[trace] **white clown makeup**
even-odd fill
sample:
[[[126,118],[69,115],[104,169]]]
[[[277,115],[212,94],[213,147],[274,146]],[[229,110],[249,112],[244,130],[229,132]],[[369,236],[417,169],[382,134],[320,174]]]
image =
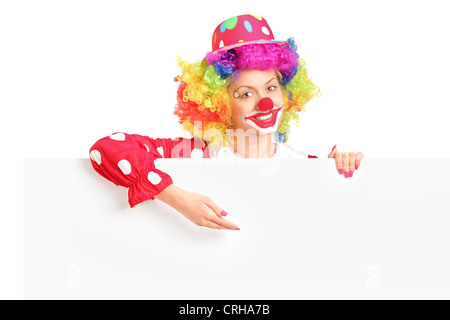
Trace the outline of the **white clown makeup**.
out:
[[[251,128],[256,130],[257,135],[261,135],[271,134],[277,131],[283,114],[283,95],[280,82],[281,74],[277,71],[273,69],[268,71],[254,70],[247,70],[239,71],[238,76],[234,78],[229,88],[232,111],[232,118],[235,130],[241,129],[245,131]]]

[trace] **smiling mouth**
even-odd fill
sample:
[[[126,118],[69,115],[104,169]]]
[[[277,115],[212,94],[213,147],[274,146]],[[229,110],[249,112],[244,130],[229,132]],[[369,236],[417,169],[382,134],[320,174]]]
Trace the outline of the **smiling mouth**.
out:
[[[254,123],[259,127],[264,128],[270,127],[276,124],[277,118],[277,116],[279,112],[282,108],[282,106],[275,109],[270,110],[272,111],[261,113],[257,113],[252,115],[246,116],[247,115],[242,115],[243,120],[246,121],[250,120]]]
[[[260,120],[266,120],[272,117],[273,113],[273,112],[268,115],[258,117],[254,116],[255,119]]]

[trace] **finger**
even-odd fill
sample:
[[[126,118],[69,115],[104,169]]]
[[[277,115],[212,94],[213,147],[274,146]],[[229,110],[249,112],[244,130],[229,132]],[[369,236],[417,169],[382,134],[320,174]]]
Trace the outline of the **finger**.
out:
[[[336,145],[337,146],[336,144],[332,149],[329,155],[328,154],[328,158],[334,158],[337,151]]]
[[[343,153],[342,154],[342,161],[344,173],[345,178],[348,178],[349,176],[349,154],[345,152]]]
[[[355,170],[358,170],[359,167],[361,162],[364,157],[364,155],[360,152],[359,151],[356,155],[355,168]]]
[[[212,199],[208,198],[207,197],[204,201],[205,204],[212,210],[213,210],[216,215],[220,218],[222,218],[228,215],[228,213],[212,201]]]
[[[207,221],[202,225],[201,226],[213,229],[229,229],[227,228],[226,228],[218,224],[211,221]]]
[[[340,152],[338,152],[335,154],[335,158],[336,166],[338,170],[339,174],[343,174],[343,170],[342,155]]]
[[[218,218],[217,216],[213,215],[211,215],[211,221],[225,228],[227,228],[231,230],[239,230],[238,226],[235,224],[224,218]]]
[[[352,177],[355,170],[356,153],[354,152],[350,152],[349,155],[349,176]]]

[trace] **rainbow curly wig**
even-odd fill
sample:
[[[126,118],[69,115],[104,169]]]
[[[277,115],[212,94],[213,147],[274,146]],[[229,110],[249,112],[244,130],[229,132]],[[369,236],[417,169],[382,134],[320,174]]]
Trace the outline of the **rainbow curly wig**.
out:
[[[277,132],[274,135],[275,140],[283,143],[288,141],[289,123],[293,119],[299,127],[299,112],[306,111],[305,104],[315,96],[319,95],[320,91],[310,79],[303,59],[299,57],[294,39],[291,37],[282,45],[273,43],[250,44],[217,52],[208,52],[204,60],[188,63],[177,56],[178,64],[183,73],[175,78],[175,82],[180,82],[177,92],[177,104],[174,112],[183,128],[188,131],[194,136],[204,140],[213,146],[226,146],[226,129],[233,129],[233,124],[231,118],[231,107],[229,95],[227,90],[237,71],[247,69],[258,69],[264,71],[271,69],[277,70],[283,76],[280,80],[284,99],[283,116]],[[216,139],[218,131],[220,132],[222,139]],[[210,132],[216,132],[212,137]],[[200,128],[196,124],[201,124]]]

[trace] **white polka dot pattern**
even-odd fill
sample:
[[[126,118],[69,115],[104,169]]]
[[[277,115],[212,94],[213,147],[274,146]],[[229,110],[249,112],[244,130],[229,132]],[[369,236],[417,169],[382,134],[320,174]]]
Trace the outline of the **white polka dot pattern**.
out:
[[[102,163],[101,160],[101,155],[99,151],[97,150],[92,150],[90,154],[90,158],[94,161],[99,165]]]
[[[148,180],[154,185],[156,185],[160,183],[162,179],[156,172],[150,171],[148,174]]]
[[[127,175],[131,173],[131,171],[132,171],[130,162],[126,160],[120,160],[118,164],[118,166],[121,170],[124,175]]]
[[[126,137],[124,133],[116,133],[114,134],[113,134],[109,136],[112,140],[121,141],[125,141],[125,137]]]
[[[128,201],[131,208],[147,199],[154,199],[156,194],[159,194],[164,188],[172,183],[171,177],[163,171],[159,171],[155,165],[155,158],[160,158],[165,154],[170,157],[175,146],[179,146],[175,151],[183,151],[183,155],[177,153],[176,157],[189,157],[194,141],[199,150],[195,151],[201,153],[202,148],[200,143],[191,139],[177,137],[164,139],[153,139],[146,136],[117,131],[111,131],[110,135],[106,135],[100,139],[89,149],[88,161],[96,172],[116,185],[118,185],[128,188]]]

